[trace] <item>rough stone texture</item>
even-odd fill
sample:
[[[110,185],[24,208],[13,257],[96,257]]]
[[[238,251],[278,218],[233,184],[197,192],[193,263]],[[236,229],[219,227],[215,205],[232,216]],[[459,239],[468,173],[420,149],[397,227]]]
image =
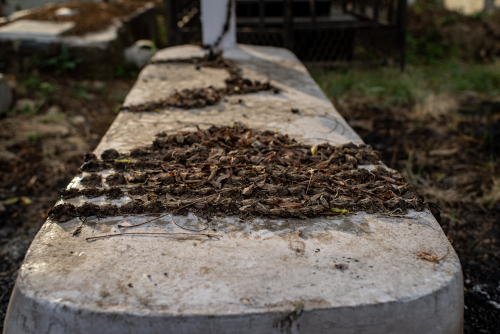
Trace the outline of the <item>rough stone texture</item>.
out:
[[[117,20],[105,30],[81,36],[55,36],[51,38],[35,35],[24,35],[14,39],[13,36],[2,37],[0,32],[0,63],[4,63],[6,70],[13,73],[29,71],[34,65],[31,61],[34,55],[44,58],[53,57],[61,52],[62,45],[66,45],[72,57],[80,60],[76,70],[77,74],[81,74],[88,77],[101,78],[109,78],[116,66],[124,61],[124,50],[135,41],[141,39],[156,40],[156,22],[154,8],[154,4],[148,3],[141,9],[123,20]],[[4,26],[4,29],[17,22]],[[51,24],[53,22],[42,22]],[[25,15],[31,13],[27,11]]]
[[[6,77],[2,74],[0,72],[0,112],[6,110],[11,106],[13,97],[12,95],[12,91],[7,81]]]
[[[460,263],[454,250],[433,269],[432,263],[417,259],[416,252],[427,251],[442,256],[449,250],[446,237],[430,212],[410,212],[405,219],[363,213],[331,219],[260,219],[242,221],[232,218],[217,218],[210,224],[221,240],[197,236],[120,236],[88,242],[84,238],[118,231],[117,224],[132,224],[145,221],[148,217],[134,216],[108,218],[86,222],[79,237],[71,237],[79,223],[76,218],[64,223],[46,222],[31,245],[20,271],[7,316],[5,333],[239,333],[461,333],[463,317],[463,289]],[[276,95],[267,92],[230,98],[218,106],[186,111],[174,110],[139,113],[121,112],[96,150],[97,155],[111,147],[124,151],[150,142],[158,131],[229,123],[235,121],[243,122],[252,127],[279,129],[309,143],[328,140],[335,144],[361,140],[348,126],[294,56],[281,48],[242,47],[226,55],[238,61],[248,75],[268,77],[284,91]],[[186,65],[147,65],[126,101],[128,105],[138,102],[147,102],[173,90],[175,86],[167,84],[156,91],[153,77],[168,66],[179,76],[179,85],[186,85],[190,79],[193,87],[206,83],[203,74],[193,78],[191,69]],[[187,232],[172,225],[170,218],[165,218],[137,228],[136,232]],[[192,46],[162,50],[156,58],[185,58],[201,52]],[[177,224],[198,229],[203,223],[196,216],[175,217]],[[87,201],[95,203],[123,204],[127,199],[111,200],[99,197]],[[215,84],[220,84],[224,75],[212,69]],[[64,201],[80,205],[85,198],[79,197]],[[80,187],[81,175],[74,179],[70,187]],[[300,109],[300,114],[289,111],[292,106]]]

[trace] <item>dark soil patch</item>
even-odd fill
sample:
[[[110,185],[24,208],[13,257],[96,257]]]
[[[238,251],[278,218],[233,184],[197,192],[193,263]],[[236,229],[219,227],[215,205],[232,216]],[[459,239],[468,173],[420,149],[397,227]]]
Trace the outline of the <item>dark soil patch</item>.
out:
[[[129,190],[128,193],[129,195],[138,196],[143,195],[149,192],[143,187],[141,186],[137,186],[139,187],[135,187]]]
[[[103,195],[103,191],[102,190],[95,187],[88,187],[90,188],[86,188],[80,191],[80,193],[88,198],[94,198],[99,197]]]
[[[120,210],[119,209],[116,205],[109,204],[105,204],[100,206],[99,214],[104,217],[109,217],[116,216],[120,214]]]
[[[84,162],[88,162],[88,161],[97,159],[97,156],[94,154],[89,152],[85,154],[83,160]]]
[[[0,113],[0,201],[10,198],[23,196],[31,199],[32,203],[28,205],[17,203],[0,208],[0,333],[3,329],[5,313],[20,265],[32,240],[46,219],[49,211],[61,197],[61,189],[65,189],[72,180],[82,163],[82,156],[87,152],[94,149],[116,116],[114,111],[133,84],[135,80],[109,80],[101,81],[75,80],[71,77],[32,73],[28,76],[8,76],[14,87],[13,91],[15,99],[31,99],[40,106],[35,115],[19,113]],[[52,137],[40,129],[53,122],[67,125],[69,133],[58,138]],[[70,210],[58,214],[64,222],[76,216],[76,211]],[[62,192],[70,197],[79,196],[79,191],[69,189]],[[33,140],[21,129],[28,128],[36,135]],[[91,160],[96,157],[91,153],[86,160]],[[52,210],[52,218],[57,213]],[[78,119],[80,123],[72,123]]]
[[[134,149],[130,152],[130,156],[134,158],[139,158],[147,155],[148,153],[147,151],[140,148],[136,149]]]
[[[148,180],[148,175],[144,173],[142,174],[137,174],[133,175],[129,178],[128,179],[128,183],[131,184],[143,184],[147,182]],[[142,169],[141,167],[140,169]]]
[[[97,162],[94,160],[90,160],[92,161],[85,162],[80,168],[81,171],[84,172],[94,172],[102,170],[107,168],[108,165],[104,162]]]
[[[113,186],[105,190],[105,194],[108,199],[116,199],[120,198],[125,195],[124,194],[122,190],[119,187]]]
[[[120,207],[120,214],[126,215],[127,214],[143,214],[145,209],[143,204],[137,201],[130,201]]]
[[[125,178],[122,174],[116,173],[118,174],[113,174],[106,177],[106,183],[110,186],[116,186],[126,184],[126,180]]]
[[[61,190],[61,195],[63,199],[69,199],[77,197],[81,195],[80,192],[80,190],[75,188],[68,188],[70,189],[65,189]]]
[[[61,204],[56,206],[49,211],[48,216],[50,219],[56,221],[61,222],[65,222],[77,216],[78,214],[76,210],[76,207],[72,204],[64,203],[66,204]]]
[[[500,333],[499,311],[494,305],[500,304],[500,299],[498,287],[500,272],[500,207],[498,192],[498,181],[500,177],[500,110],[498,103],[473,92],[459,93],[455,98],[459,103],[458,109],[437,117],[430,117],[415,120],[411,105],[383,109],[366,104],[358,99],[335,101],[344,116],[365,142],[380,150],[382,159],[386,164],[399,170],[426,199],[436,203],[442,210],[442,229],[453,241],[453,246],[460,258],[465,278],[465,314],[464,333]]]
[[[101,155],[102,160],[113,160],[118,158],[119,157],[119,153],[116,150],[112,149],[106,149]]]
[[[164,203],[158,200],[154,200],[149,202],[145,205],[144,213],[161,213],[165,212],[165,208]]]
[[[44,7],[29,15],[21,18],[31,20],[65,22],[75,22],[75,27],[64,34],[71,35],[80,36],[88,33],[102,31],[111,25],[112,21],[116,18],[120,19],[128,16],[144,6],[147,2],[135,1],[128,2],[115,2],[103,3],[81,2],[73,2],[57,4],[52,4]],[[74,16],[66,17],[57,17],[55,11],[62,7],[67,7],[78,11]]]
[[[82,218],[85,218],[93,216],[98,216],[100,210],[100,206],[92,203],[86,202],[85,203],[78,207],[77,208],[78,216]]]
[[[93,174],[87,176],[82,178],[81,183],[83,185],[87,187],[101,187],[103,186],[102,181],[102,175],[93,173]]]

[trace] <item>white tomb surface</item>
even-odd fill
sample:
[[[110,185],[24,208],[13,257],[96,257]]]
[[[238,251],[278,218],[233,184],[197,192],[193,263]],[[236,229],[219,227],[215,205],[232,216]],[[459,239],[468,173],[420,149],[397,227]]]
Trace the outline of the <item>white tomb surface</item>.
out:
[[[362,212],[333,218],[293,219],[254,218],[242,221],[235,217],[214,218],[210,226],[220,238],[188,236],[122,236],[86,241],[88,237],[120,232],[118,226],[143,222],[154,217],[140,215],[120,216],[86,222],[79,236],[71,236],[80,223],[77,218],[64,223],[47,220],[34,240],[21,267],[9,308],[4,333],[307,333],[461,333],[463,320],[463,286],[460,262],[454,250],[433,268],[433,263],[419,259],[417,253],[424,251],[442,256],[448,251],[449,241],[430,211],[410,212],[403,219]],[[150,143],[158,132],[241,123],[259,130],[276,130],[310,144],[325,142],[337,145],[349,142],[362,143],[361,139],[348,125],[293,54],[281,48],[241,46],[223,53],[225,57],[234,60],[243,71],[244,76],[254,80],[268,80],[282,91],[229,96],[216,105],[198,109],[183,110],[174,108],[141,113],[121,111],[95,151],[97,155],[110,148],[125,152]],[[206,68],[184,63],[167,63],[146,65],[125,101],[124,107],[160,100],[183,88],[223,87],[228,74],[224,69]],[[159,51],[153,60],[180,59],[203,56],[207,52],[196,46],[180,46]],[[172,224],[168,216],[136,228],[133,232],[186,232]],[[103,197],[91,199],[81,197],[62,201],[79,204],[84,202],[122,204],[131,199],[107,200]],[[202,220],[191,214],[174,217],[177,223],[193,228],[204,225]],[[85,175],[78,175],[68,187],[81,187],[79,180]]]
[[[17,40],[30,39],[47,42],[56,40],[65,32],[71,29],[75,26],[75,22],[53,22],[47,21],[25,20],[19,20],[6,25],[0,28],[0,39]]]

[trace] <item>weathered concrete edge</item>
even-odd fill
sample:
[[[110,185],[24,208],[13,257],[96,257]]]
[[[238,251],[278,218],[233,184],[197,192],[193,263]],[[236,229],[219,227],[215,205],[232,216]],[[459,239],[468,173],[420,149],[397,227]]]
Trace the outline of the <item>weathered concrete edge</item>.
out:
[[[447,286],[419,298],[375,305],[363,305],[352,307],[309,309],[305,306],[303,310],[286,309],[270,310],[260,313],[236,314],[220,316],[198,315],[170,315],[166,317],[164,312],[150,311],[146,314],[142,313],[123,312],[123,310],[96,312],[81,307],[75,308],[67,300],[54,303],[23,292],[21,279],[17,281],[7,313],[15,313],[17,317],[7,316],[3,334],[20,333],[67,333],[71,331],[78,333],[135,333],[139,332],[156,333],[163,333],[172,331],[176,333],[242,333],[250,331],[258,333],[294,332],[300,330],[307,333],[344,333],[444,333],[463,333],[463,279],[461,271],[457,271],[454,277]],[[73,328],[67,328],[66,324],[73,324]]]
[[[295,310],[291,309],[271,309],[263,313],[233,314],[221,316],[193,315],[174,315],[149,309],[147,314],[131,312],[127,308],[121,307],[115,310],[98,312],[87,310],[84,304],[75,309],[71,304],[71,300],[63,300],[49,301],[26,293],[27,286],[23,284],[23,270],[21,270],[9,311],[19,315],[17,323],[13,321],[6,324],[6,328],[12,324],[13,331],[9,333],[19,333],[19,329],[25,329],[29,332],[41,332],[62,333],[77,330],[86,332],[126,333],[144,329],[144,324],[139,327],[135,324],[136,320],[147,318],[146,324],[148,332],[164,332],[167,328],[183,333],[202,332],[211,327],[218,333],[236,333],[249,329],[261,333],[278,333],[280,324],[285,327],[289,324],[286,318]],[[292,322],[308,332],[322,333],[327,332],[349,333],[355,330],[359,332],[382,333],[461,333],[463,318],[463,295],[462,276],[459,261],[452,279],[425,295],[412,299],[403,299],[394,302],[335,308],[316,308],[312,310],[305,307],[302,315]],[[112,318],[110,328],[102,328],[92,323],[99,323],[102,316]],[[83,319],[77,319],[77,327],[62,328],[58,331],[58,327],[70,320],[75,320],[75,314]],[[26,320],[25,314],[34,314],[34,320]],[[7,328],[4,333],[8,333]]]

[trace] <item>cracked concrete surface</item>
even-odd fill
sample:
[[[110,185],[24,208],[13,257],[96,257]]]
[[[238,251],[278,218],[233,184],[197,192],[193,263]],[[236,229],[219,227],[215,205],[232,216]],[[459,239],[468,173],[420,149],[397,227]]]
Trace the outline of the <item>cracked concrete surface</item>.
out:
[[[427,212],[409,212],[406,218],[391,218],[378,214],[358,213],[333,219],[317,218],[304,220],[259,218],[243,221],[230,217],[215,219],[211,225],[221,239],[192,236],[162,237],[140,236],[119,236],[87,242],[84,238],[118,231],[117,225],[144,222],[147,216],[114,217],[87,222],[78,237],[70,236],[80,222],[74,219],[64,223],[46,222],[31,245],[19,275],[7,316],[5,333],[358,333],[458,333],[462,332],[463,302],[462,274],[458,258],[454,250],[433,269],[433,264],[417,259],[416,252],[427,251],[442,256],[448,250],[448,241],[436,220]],[[285,49],[241,46],[225,55],[237,62],[251,78],[268,78],[283,91],[279,94],[263,92],[256,94],[229,97],[218,105],[187,111],[173,109],[140,113],[121,112],[98,147],[96,154],[112,147],[124,151],[149,143],[159,131],[242,122],[252,127],[278,130],[310,143],[329,141],[335,144],[361,140],[334,108],[300,63]],[[223,83],[224,74],[215,69],[195,77],[188,65],[167,64],[176,76],[159,86],[149,79],[161,73],[163,64],[145,67],[124,105],[161,98],[175,90],[177,76],[179,88],[206,84],[206,75],[213,77],[213,85]],[[163,50],[156,55],[157,59],[187,58],[204,52],[196,47],[184,46]],[[134,230],[140,232],[186,232],[174,226],[167,217]],[[203,222],[191,215],[175,217],[176,223],[196,229]],[[107,200],[101,197],[85,200],[101,204]],[[76,198],[66,201],[78,204],[85,198]],[[70,186],[79,186],[80,174]],[[299,109],[299,113],[292,113],[290,108]]]

